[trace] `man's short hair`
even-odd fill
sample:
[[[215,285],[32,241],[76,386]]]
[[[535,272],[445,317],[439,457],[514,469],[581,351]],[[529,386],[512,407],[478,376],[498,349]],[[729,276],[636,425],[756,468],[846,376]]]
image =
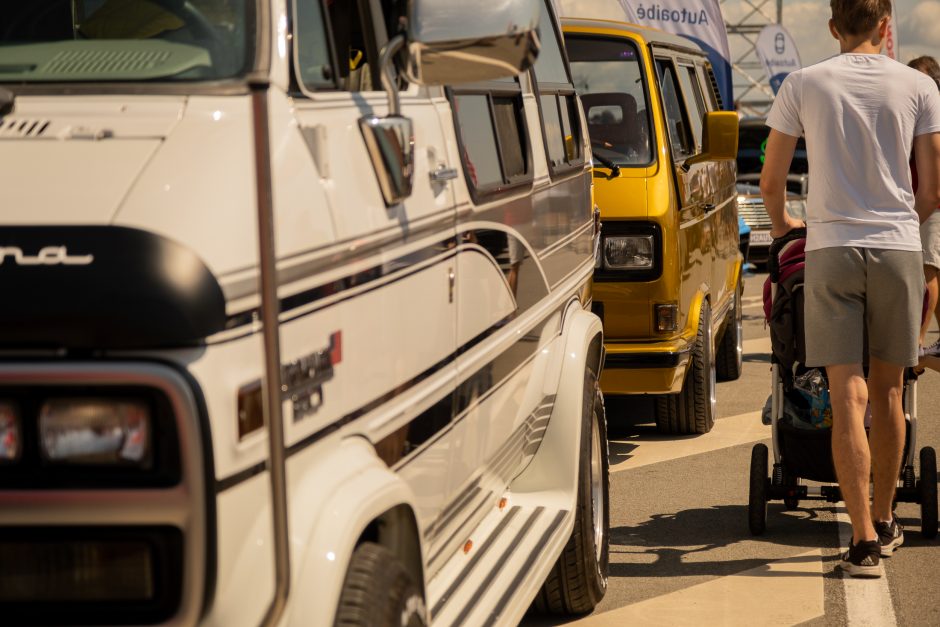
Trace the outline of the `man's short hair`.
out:
[[[830,5],[836,30],[844,37],[868,34],[874,30],[881,19],[892,14],[892,0],[831,0]]]

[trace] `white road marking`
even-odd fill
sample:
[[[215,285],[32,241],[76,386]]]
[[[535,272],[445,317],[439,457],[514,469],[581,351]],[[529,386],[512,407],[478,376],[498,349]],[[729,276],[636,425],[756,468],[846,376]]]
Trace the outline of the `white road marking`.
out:
[[[704,625],[796,625],[824,615],[824,581],[822,577],[822,550],[816,549],[795,556],[775,561],[734,575],[717,578],[707,582],[586,618],[571,624],[581,627],[609,627],[627,625],[699,626]]]
[[[610,472],[618,472],[648,465],[762,440],[771,437],[771,427],[762,424],[760,410],[717,420],[711,432],[702,435],[678,436],[638,435],[632,438],[610,441],[611,459]],[[626,456],[625,461],[616,462],[617,456]],[[621,452],[618,450],[628,448],[624,445],[633,445],[634,448]]]
[[[766,336],[743,341],[743,350],[745,355],[758,354],[768,354],[772,352],[772,347],[769,335]]]
[[[846,605],[846,619],[848,627],[896,627],[897,623],[883,562],[878,565],[882,577],[875,579],[858,579],[843,575],[843,581]],[[838,523],[841,547],[847,548],[852,535],[850,519],[844,506],[839,506],[835,510]]]

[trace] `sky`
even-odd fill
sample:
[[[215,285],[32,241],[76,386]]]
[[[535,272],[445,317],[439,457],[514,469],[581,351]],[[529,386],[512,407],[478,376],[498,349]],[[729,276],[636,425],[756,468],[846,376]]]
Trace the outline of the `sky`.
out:
[[[829,35],[828,20],[831,15],[828,0],[783,0],[783,22],[794,38],[800,51],[803,65],[809,65],[838,53],[837,42]],[[940,58],[940,0],[895,0],[899,26],[900,60],[906,62],[925,53]],[[750,9],[743,0],[726,0],[721,6],[727,21],[738,19]],[[772,1],[767,8],[776,5]],[[753,0],[756,5],[760,0]]]

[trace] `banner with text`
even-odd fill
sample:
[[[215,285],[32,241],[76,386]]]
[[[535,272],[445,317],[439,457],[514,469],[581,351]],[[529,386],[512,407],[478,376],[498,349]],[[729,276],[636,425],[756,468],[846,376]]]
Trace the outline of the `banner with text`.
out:
[[[884,54],[893,59],[900,60],[899,48],[899,44],[897,36],[899,30],[898,26],[896,2],[892,2],[892,13],[891,20],[889,21],[884,50]]]
[[[715,73],[724,107],[733,110],[733,88],[730,51],[726,29],[718,0],[658,0],[654,2],[646,2],[642,0],[560,0],[562,14],[567,17],[574,17],[617,20],[659,29],[670,33],[684,36],[692,40],[707,52]]]
[[[760,60],[769,79],[769,83],[775,95],[776,94],[787,75],[802,68],[799,52],[796,44],[790,34],[782,25],[774,24],[763,27],[755,43],[756,53]]]

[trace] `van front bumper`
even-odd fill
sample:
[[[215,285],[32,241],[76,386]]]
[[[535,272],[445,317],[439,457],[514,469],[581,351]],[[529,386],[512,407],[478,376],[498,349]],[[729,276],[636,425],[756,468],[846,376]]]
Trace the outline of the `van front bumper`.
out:
[[[659,342],[645,343],[613,342],[605,343],[606,359],[600,380],[602,391],[606,394],[652,394],[675,393],[681,391],[691,352],[691,344],[682,338]]]

